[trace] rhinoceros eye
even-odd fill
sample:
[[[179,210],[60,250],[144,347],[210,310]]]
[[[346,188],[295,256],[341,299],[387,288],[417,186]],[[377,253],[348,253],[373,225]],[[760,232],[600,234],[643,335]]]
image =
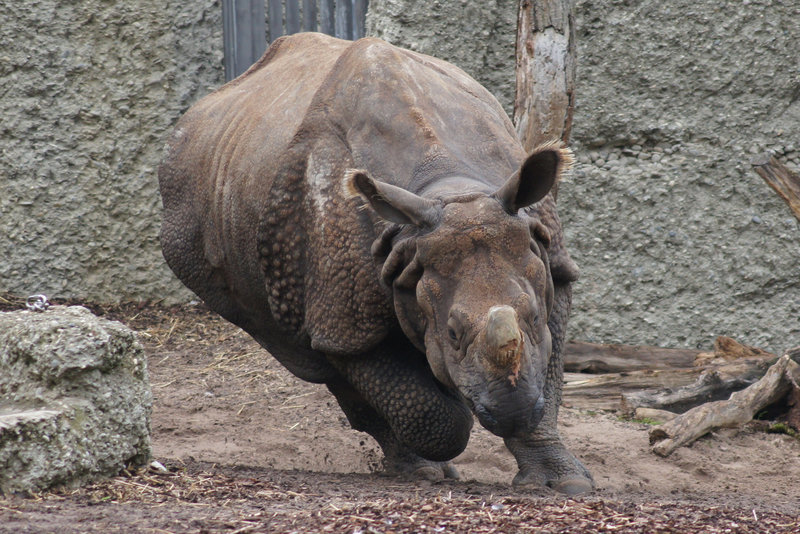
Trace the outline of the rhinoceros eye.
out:
[[[458,338],[457,334],[453,328],[449,328],[448,331],[449,339],[454,342],[458,342]]]
[[[454,317],[450,317],[448,321],[448,327],[447,332],[449,340],[454,349],[458,350],[460,348],[461,336],[460,332],[461,330],[460,325]]]

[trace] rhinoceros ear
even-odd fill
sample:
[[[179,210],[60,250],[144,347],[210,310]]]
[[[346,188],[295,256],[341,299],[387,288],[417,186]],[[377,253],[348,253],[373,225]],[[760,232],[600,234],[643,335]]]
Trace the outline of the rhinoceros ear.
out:
[[[418,227],[432,227],[438,223],[440,216],[440,211],[437,204],[433,201],[419,196],[404,189],[375,180],[364,171],[351,169],[345,173],[345,188],[352,197],[358,196],[364,199],[379,216],[391,222],[402,224],[412,224]]]
[[[530,154],[520,167],[494,195],[505,207],[510,214],[516,214],[519,209],[532,205],[544,198],[559,179],[571,166],[574,160],[571,150],[563,145],[561,141],[553,141],[537,148]]]

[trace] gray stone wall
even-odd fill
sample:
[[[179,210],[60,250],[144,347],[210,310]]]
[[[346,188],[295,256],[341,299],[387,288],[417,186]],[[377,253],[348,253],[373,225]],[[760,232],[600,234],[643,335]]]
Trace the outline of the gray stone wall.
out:
[[[796,2],[691,0],[606,2],[583,0],[576,2],[578,58],[577,104],[571,141],[580,162],[560,189],[559,206],[570,248],[583,273],[576,287],[570,337],[581,340],[709,348],[715,337],[722,334],[776,351],[800,343],[800,226],[783,203],[749,167],[751,156],[768,149],[796,168],[800,155],[800,5]],[[517,0],[430,2],[420,0],[371,0],[369,31],[394,43],[451,60],[492,90],[508,111],[513,104],[514,40]]]
[[[777,352],[800,343],[800,226],[785,204],[752,170],[749,162],[754,154],[769,150],[797,170],[800,152],[800,8],[799,2],[688,0],[578,3],[579,86],[573,135],[581,162],[559,200],[574,255],[585,275],[576,289],[576,307],[571,334],[579,338],[598,341],[708,347],[715,336],[724,334]]]
[[[42,291],[50,296],[79,297],[99,301],[138,299],[185,299],[189,297],[167,269],[161,257],[158,239],[160,201],[157,191],[156,171],[167,135],[175,120],[189,105],[223,81],[221,8],[218,0],[179,1],[175,0],[29,0],[0,2],[0,132],[0,291],[23,295]]]
[[[449,61],[460,67],[492,92],[511,116],[515,90],[515,47],[518,0],[370,0],[367,18],[367,33],[381,38],[393,44]]]
[[[582,340],[708,347],[716,335],[724,334],[777,351],[800,341],[800,227],[777,196],[750,170],[748,159],[766,148],[796,167],[800,156],[800,9],[797,2],[688,0],[617,2],[577,1],[578,82],[573,144],[580,161],[572,177],[563,184],[559,203],[572,252],[582,268],[570,335]],[[160,204],[155,173],[166,136],[181,112],[223,81],[221,8],[218,1],[33,0],[0,3],[0,181],[0,291],[24,295],[36,292],[101,301],[136,299],[190,300],[164,264],[157,243]],[[367,31],[388,41],[455,62],[494,92],[509,112],[513,101],[516,0],[371,0]]]

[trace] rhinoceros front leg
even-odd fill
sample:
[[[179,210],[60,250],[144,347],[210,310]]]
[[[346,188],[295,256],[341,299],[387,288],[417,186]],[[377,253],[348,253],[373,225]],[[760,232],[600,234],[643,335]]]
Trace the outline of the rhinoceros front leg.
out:
[[[430,479],[458,478],[458,472],[447,462],[466,448],[473,420],[471,412],[461,399],[446,390],[435,380],[424,358],[417,353],[407,340],[398,337],[384,342],[370,353],[356,356],[329,356],[330,360],[343,376],[342,380],[328,383],[328,387],[335,396],[353,428],[366,432],[374,437],[384,451],[386,472]]]
[[[557,430],[557,421],[563,382],[563,351],[567,321],[571,304],[571,289],[569,284],[562,284],[555,287],[555,303],[549,323],[553,342],[552,354],[547,371],[547,380],[544,392],[545,400],[545,410],[543,418],[537,428],[529,434],[510,437],[504,440],[507,447],[517,459],[519,471],[512,482],[517,487],[532,486],[548,486],[560,492],[572,495],[591,491],[594,487],[594,482],[590,473],[583,465],[563,444]]]

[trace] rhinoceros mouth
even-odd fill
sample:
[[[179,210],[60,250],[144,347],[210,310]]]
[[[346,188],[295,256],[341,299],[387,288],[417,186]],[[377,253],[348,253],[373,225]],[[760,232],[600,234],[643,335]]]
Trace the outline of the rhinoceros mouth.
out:
[[[473,410],[482,426],[499,437],[506,438],[530,432],[534,430],[542,420],[544,413],[544,397],[540,395],[537,400],[529,406],[515,411],[498,408],[490,409],[486,404],[479,402],[473,402]]]

